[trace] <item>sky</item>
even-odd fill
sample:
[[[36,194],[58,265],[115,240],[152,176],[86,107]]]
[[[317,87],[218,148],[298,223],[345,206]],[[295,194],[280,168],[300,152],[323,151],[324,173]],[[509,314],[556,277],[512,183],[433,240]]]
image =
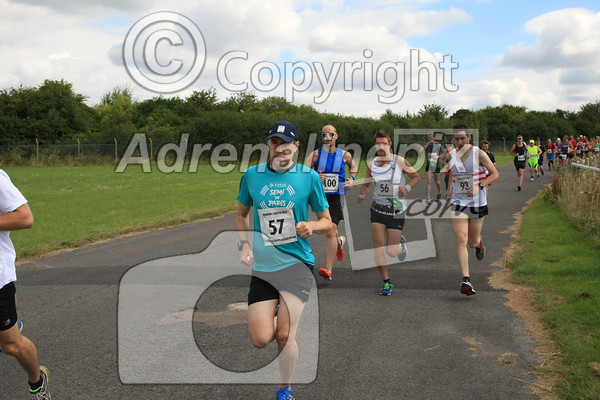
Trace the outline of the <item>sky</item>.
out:
[[[0,89],[39,86],[47,79],[68,81],[91,107],[99,103],[102,96],[117,87],[128,87],[137,102],[157,96],[186,98],[194,91],[215,88],[220,101],[243,89],[259,97],[280,96],[295,104],[308,104],[321,111],[376,119],[388,109],[397,114],[416,113],[425,105],[439,104],[451,113],[463,108],[474,110],[508,104],[539,111],[578,110],[583,104],[600,101],[600,5],[597,1],[469,0],[324,0],[237,1],[231,0],[129,0],[83,1],[75,0],[0,0]]]

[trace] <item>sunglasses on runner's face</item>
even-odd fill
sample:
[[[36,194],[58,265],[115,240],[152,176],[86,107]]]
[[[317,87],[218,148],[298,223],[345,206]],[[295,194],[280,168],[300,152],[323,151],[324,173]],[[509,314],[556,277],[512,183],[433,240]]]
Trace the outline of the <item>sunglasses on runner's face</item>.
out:
[[[323,132],[322,135],[322,137],[332,137],[337,133],[333,132]]]
[[[454,138],[452,139],[457,140],[463,140],[467,139],[467,136],[454,136]]]

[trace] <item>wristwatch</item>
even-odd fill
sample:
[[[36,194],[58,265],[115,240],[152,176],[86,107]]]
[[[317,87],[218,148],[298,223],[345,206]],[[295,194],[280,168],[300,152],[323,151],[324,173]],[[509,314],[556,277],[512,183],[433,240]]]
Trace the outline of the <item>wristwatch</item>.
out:
[[[485,187],[481,182],[480,182],[479,181],[478,186],[479,186],[482,191]]]
[[[243,244],[248,244],[249,246],[249,242],[246,240],[242,240],[238,242],[238,250],[241,251],[242,249]]]

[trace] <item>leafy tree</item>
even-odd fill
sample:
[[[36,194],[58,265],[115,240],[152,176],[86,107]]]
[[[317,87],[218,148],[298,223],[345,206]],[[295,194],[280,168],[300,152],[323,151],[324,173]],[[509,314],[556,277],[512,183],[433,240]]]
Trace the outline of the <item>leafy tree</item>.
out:
[[[112,143],[115,138],[118,143],[127,143],[136,130],[133,123],[134,107],[131,97],[130,92],[121,88],[116,88],[104,95],[101,104],[95,108],[100,118],[100,125],[98,138],[103,143]]]
[[[417,114],[421,121],[421,127],[426,128],[439,127],[441,123],[445,120],[449,113],[447,109],[444,106],[433,103],[433,104],[424,105],[422,109],[419,110]]]
[[[86,135],[93,129],[96,122],[96,113],[84,103],[86,97],[74,92],[71,84],[63,80],[59,81],[46,80],[39,88],[23,88],[4,90],[0,93],[0,102],[2,106],[0,112],[0,144],[33,144],[37,138],[40,144],[49,144],[60,143],[79,135]]]

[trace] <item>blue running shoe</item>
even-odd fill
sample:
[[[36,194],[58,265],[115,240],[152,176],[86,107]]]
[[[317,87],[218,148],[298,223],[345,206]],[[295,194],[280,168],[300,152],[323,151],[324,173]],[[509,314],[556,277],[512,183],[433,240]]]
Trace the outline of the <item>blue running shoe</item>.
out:
[[[384,295],[387,296],[391,295],[392,290],[394,286],[393,285],[390,281],[386,281],[388,282],[384,282],[383,286],[380,292],[380,295]]]
[[[291,389],[288,385],[287,387],[283,388],[279,388],[278,392],[277,390],[277,395],[276,400],[295,400]]]
[[[406,259],[408,252],[404,235],[402,235],[400,240],[401,250],[400,254],[397,257],[400,262],[402,262]]]
[[[23,324],[21,320],[18,320],[17,323],[18,328],[20,332],[21,332],[23,328]],[[1,346],[0,348],[0,352],[3,352],[3,350]]]

